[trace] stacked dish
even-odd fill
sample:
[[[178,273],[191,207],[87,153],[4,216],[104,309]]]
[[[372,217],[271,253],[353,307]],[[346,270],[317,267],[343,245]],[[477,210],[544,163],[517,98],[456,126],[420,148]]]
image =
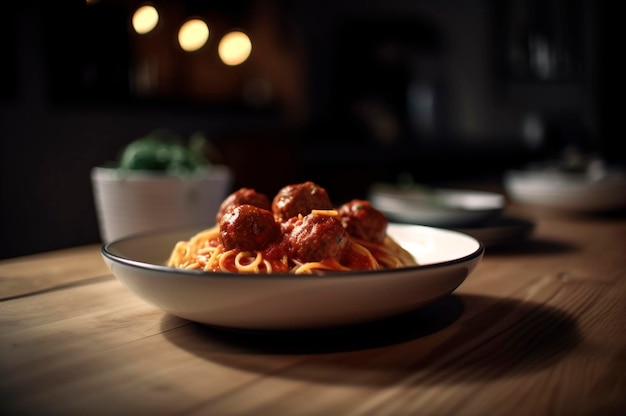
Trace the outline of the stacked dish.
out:
[[[453,229],[466,233],[476,238],[485,246],[492,246],[510,243],[527,237],[534,227],[532,222],[522,219],[502,215],[506,205],[506,198],[498,193],[471,190],[432,188],[413,185],[404,187],[385,183],[376,183],[370,188],[368,198],[372,204],[384,213],[392,221]]]

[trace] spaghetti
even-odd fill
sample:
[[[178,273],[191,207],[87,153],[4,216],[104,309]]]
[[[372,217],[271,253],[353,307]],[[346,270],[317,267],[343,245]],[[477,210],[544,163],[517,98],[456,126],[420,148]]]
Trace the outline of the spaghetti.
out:
[[[336,209],[332,208],[324,189],[310,182],[304,184],[288,185],[278,193],[271,204],[263,195],[246,188],[240,189],[224,200],[217,215],[215,225],[194,235],[188,240],[178,242],[173,249],[167,264],[172,267],[194,270],[255,274],[279,273],[304,274],[322,274],[328,271],[371,270],[403,267],[417,264],[413,257],[386,233],[387,219],[367,201],[354,200]]]

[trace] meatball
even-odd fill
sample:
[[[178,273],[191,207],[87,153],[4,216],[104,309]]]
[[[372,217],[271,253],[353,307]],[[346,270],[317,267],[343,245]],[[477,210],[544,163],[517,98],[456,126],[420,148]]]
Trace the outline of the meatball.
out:
[[[267,196],[264,194],[257,192],[253,189],[245,188],[240,188],[240,189],[232,193],[227,197],[225,198],[220,207],[216,216],[216,222],[219,223],[223,215],[231,209],[240,205],[247,204],[271,211],[271,205]]]
[[[339,221],[334,217],[323,215],[310,214],[297,221],[296,221],[288,237],[289,249],[292,257],[303,262],[319,261],[324,259],[333,258],[339,260],[343,251],[346,247],[349,241],[347,233]]]
[[[219,224],[220,240],[225,250],[235,249],[246,250],[262,250],[271,243],[277,241],[281,238],[280,224],[276,222],[271,211],[247,204],[243,204],[235,207],[225,213],[220,220]]]
[[[386,236],[386,232],[388,221],[384,214],[372,206],[370,201],[355,199],[342,205],[338,210],[341,223],[348,233],[357,238],[368,241],[378,243],[382,243]]]
[[[325,189],[310,181],[299,184],[289,185],[281,189],[276,195],[272,203],[272,210],[277,220],[282,222],[288,219],[300,215],[308,215],[314,209],[329,209],[333,208],[329,197]]]

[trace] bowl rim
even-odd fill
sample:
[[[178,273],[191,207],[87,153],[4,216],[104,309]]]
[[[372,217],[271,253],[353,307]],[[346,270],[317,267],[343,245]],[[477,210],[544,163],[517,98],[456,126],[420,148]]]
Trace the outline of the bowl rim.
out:
[[[121,169],[115,166],[96,166],[91,168],[91,179],[99,181],[112,181],[117,182],[122,181],[145,180],[161,180],[166,179],[179,181],[182,180],[200,180],[221,178],[231,181],[232,171],[227,165],[217,164],[204,166],[197,170],[192,172],[179,174],[158,170],[138,169],[134,170],[128,169]]]
[[[112,262],[146,271],[163,273],[169,275],[173,274],[190,278],[208,278],[248,280],[249,279],[265,279],[269,280],[280,279],[287,279],[295,281],[308,280],[319,278],[324,279],[335,278],[366,277],[392,273],[397,274],[422,270],[429,270],[457,264],[461,264],[482,257],[486,249],[482,242],[469,234],[461,231],[437,227],[415,224],[389,223],[395,226],[406,227],[415,227],[431,229],[449,234],[456,234],[472,240],[477,244],[477,248],[472,252],[461,257],[438,262],[391,269],[336,271],[329,271],[322,274],[302,275],[296,275],[289,273],[251,274],[243,273],[217,272],[210,272],[199,270],[191,270],[175,268],[162,264],[150,263],[115,254],[113,250],[114,246],[135,239],[146,238],[163,234],[167,232],[172,232],[187,230],[193,227],[177,227],[165,230],[153,230],[130,235],[104,243],[101,248],[101,255],[106,259]]]

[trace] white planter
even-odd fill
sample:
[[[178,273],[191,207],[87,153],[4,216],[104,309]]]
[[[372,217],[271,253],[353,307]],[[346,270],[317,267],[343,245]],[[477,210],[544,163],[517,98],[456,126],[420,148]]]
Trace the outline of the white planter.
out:
[[[227,166],[215,165],[205,175],[179,176],[144,171],[122,172],[112,168],[96,167],[90,171],[101,238],[103,242],[108,242],[127,235],[163,228],[192,225],[210,225],[215,223],[215,216],[223,199],[230,193],[234,175]]]

